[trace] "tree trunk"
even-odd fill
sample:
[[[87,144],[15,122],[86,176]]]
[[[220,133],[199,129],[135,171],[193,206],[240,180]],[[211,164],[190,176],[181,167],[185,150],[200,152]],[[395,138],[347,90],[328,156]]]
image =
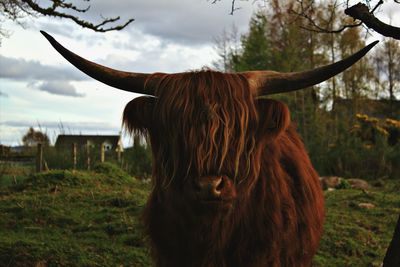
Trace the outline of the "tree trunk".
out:
[[[90,170],[91,169],[91,165],[90,150],[90,144],[89,139],[86,144],[86,148],[87,164],[87,170]]]

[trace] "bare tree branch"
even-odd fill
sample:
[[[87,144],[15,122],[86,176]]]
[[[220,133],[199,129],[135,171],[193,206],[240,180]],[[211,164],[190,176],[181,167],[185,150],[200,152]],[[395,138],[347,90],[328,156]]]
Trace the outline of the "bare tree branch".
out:
[[[375,8],[370,12],[368,8],[365,4],[359,3],[345,10],[345,14],[350,16],[355,19],[359,20],[363,23],[369,28],[374,30],[379,33],[385,36],[400,40],[400,28],[389,25],[384,23],[375,17],[373,13],[379,5],[383,4],[383,1],[381,0]]]
[[[72,15],[69,11],[73,11],[79,13],[85,13],[90,9],[90,5],[84,8],[80,8],[72,3],[65,0],[47,0],[48,5],[46,6],[43,1],[39,2],[35,0],[0,0],[0,10],[3,18],[9,19],[21,24],[20,20],[26,16],[48,16],[71,20],[82,27],[90,29],[97,32],[104,32],[123,29],[135,20],[133,19],[129,19],[124,23],[116,26],[104,27],[116,22],[120,20],[120,17],[108,18],[103,18],[101,22],[97,24],[92,23],[77,16]],[[81,0],[85,2],[90,2],[90,0]],[[0,36],[2,33],[0,30]]]
[[[356,20],[354,23],[341,25],[336,28],[332,28],[332,25],[330,25],[329,20],[321,24],[323,25],[317,23],[318,20],[314,17],[314,11],[312,7],[313,1],[309,1],[297,0],[298,7],[297,11],[293,9],[290,11],[299,18],[303,18],[309,23],[310,27],[304,26],[302,28],[310,31],[324,33],[339,33],[348,28],[358,27],[364,25],[368,30],[371,29],[385,36],[394,38],[400,40],[400,28],[389,25],[384,23],[375,17],[374,13],[379,7],[385,3],[383,0],[379,0],[374,7],[369,6],[370,1],[366,0],[365,1],[368,5],[361,3],[359,3],[353,6],[349,6],[349,0],[336,1],[332,10],[337,7],[338,7],[337,2],[346,7],[344,13]],[[400,4],[400,0],[394,0],[395,3]],[[306,2],[311,4],[306,6]]]
[[[236,4],[236,0],[231,0],[231,10],[229,14],[232,15],[233,15],[235,11],[242,9],[241,7],[237,7]],[[217,4],[215,3],[222,1],[220,0],[208,0],[206,1],[211,1],[211,4]],[[269,0],[253,0],[252,3],[253,4],[257,2],[262,1],[265,3],[265,2]],[[250,0],[240,0],[241,1],[246,1],[246,2]]]
[[[78,17],[55,10],[59,7],[70,9],[80,12],[85,12],[91,7],[89,6],[85,9],[80,9],[75,6],[71,3],[67,3],[63,0],[52,0],[53,3],[52,7],[46,8],[43,7],[31,0],[22,0],[22,2],[26,3],[31,9],[45,16],[50,16],[69,19],[73,21],[77,24],[83,27],[91,29],[98,32],[105,32],[115,30],[120,30],[124,28],[132,22],[134,21],[134,19],[130,19],[125,23],[121,25],[116,26],[107,28],[103,28],[104,25],[120,20],[120,16],[113,18],[105,18],[102,22],[98,24],[94,24],[90,22],[83,20]]]
[[[295,9],[291,9],[290,12],[296,15],[305,19],[310,25],[310,27],[303,26],[299,26],[303,29],[310,31],[321,33],[339,33],[343,31],[348,28],[352,28],[360,26],[362,22],[350,24],[345,24],[338,28],[334,29],[328,26],[322,26],[318,24],[317,23],[315,18],[308,14],[312,14],[314,12],[308,12],[311,11],[313,2],[311,2],[308,6],[304,6],[304,2],[300,0],[297,0],[298,3],[300,8],[300,11],[296,11]],[[332,22],[334,17],[336,5],[336,1],[335,6],[332,8],[330,16],[328,21],[325,22],[326,25],[332,25]]]
[[[234,15],[233,14],[236,10],[241,9],[236,7],[235,6],[235,0],[232,0],[231,6],[231,10],[230,15]]]

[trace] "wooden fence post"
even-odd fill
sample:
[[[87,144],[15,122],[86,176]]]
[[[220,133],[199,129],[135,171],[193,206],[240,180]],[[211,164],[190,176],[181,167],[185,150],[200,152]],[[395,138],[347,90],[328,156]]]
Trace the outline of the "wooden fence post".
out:
[[[41,143],[38,143],[37,146],[36,164],[36,172],[42,172],[43,168],[43,147]]]
[[[87,170],[90,170],[91,161],[90,156],[90,145],[89,141],[87,141],[86,146],[87,163]]]
[[[73,168],[73,172],[75,172],[77,165],[77,145],[76,143],[72,143],[72,158]]]
[[[117,147],[117,160],[120,164],[121,162],[122,157],[120,156],[122,156],[122,152],[120,147]]]
[[[102,164],[105,160],[105,143],[101,143],[100,152],[100,160]]]

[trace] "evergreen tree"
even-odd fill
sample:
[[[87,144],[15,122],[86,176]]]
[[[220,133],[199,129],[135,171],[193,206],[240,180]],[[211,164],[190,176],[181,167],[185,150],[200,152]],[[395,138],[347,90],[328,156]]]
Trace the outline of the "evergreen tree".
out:
[[[250,24],[249,31],[248,35],[242,36],[241,41],[242,51],[238,54],[231,54],[231,63],[233,67],[232,69],[236,71],[257,70],[262,70],[269,69],[271,64],[270,49],[268,42],[268,28],[267,20],[265,16],[262,12],[257,12],[251,19]]]

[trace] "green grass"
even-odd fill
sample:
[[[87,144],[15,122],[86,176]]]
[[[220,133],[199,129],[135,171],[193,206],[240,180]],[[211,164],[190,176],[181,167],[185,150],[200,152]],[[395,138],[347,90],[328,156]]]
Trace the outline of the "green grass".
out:
[[[142,184],[117,169],[115,177],[110,175],[114,167],[107,164],[94,169],[101,172],[85,172],[53,171],[31,176],[20,183],[0,190],[0,266],[146,266],[150,265],[148,254],[140,223],[140,214],[146,200],[148,189]]]
[[[319,250],[314,260],[314,265],[323,267],[338,266],[380,266],[392,236],[400,210],[400,180],[385,180],[381,188],[373,188],[367,192],[359,190],[346,189],[329,192],[325,192],[326,210],[327,215],[324,229],[324,233]],[[370,203],[376,206],[372,209],[359,208],[358,203]]]
[[[16,183],[20,182],[28,177],[30,173],[31,173],[35,170],[35,166],[32,164],[20,165],[22,164],[1,163],[0,166],[0,187],[8,186]]]
[[[0,266],[151,266],[147,247],[140,220],[141,213],[149,191],[148,185],[142,184],[111,164],[102,164],[94,167],[92,172],[53,171],[17,179],[16,185],[13,180],[0,185]],[[319,251],[314,260],[314,266],[379,266],[392,235],[397,217],[400,212],[400,180],[385,180],[382,187],[374,188],[367,192],[357,190],[345,189],[325,193],[327,214],[324,236]],[[363,201],[377,205],[373,210],[362,209],[357,205]]]

